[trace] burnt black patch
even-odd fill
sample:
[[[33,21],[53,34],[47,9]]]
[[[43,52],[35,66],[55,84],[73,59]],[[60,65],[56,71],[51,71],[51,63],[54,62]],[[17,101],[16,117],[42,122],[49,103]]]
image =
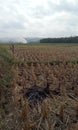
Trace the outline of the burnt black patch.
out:
[[[29,100],[29,102],[34,104],[34,105],[38,102],[42,102],[45,98],[49,97],[50,93],[50,91],[49,87],[44,87],[34,86],[32,87],[27,89],[25,93],[25,97]]]
[[[36,105],[38,103],[42,103],[43,100],[47,98],[52,98],[52,95],[56,95],[60,96],[61,95],[60,90],[59,88],[55,89],[56,90],[51,90],[49,86],[51,85],[47,83],[47,86],[45,87],[35,86],[37,85],[30,87],[32,88],[25,88],[27,89],[23,91],[24,97],[24,98],[28,99],[29,105],[32,106]]]

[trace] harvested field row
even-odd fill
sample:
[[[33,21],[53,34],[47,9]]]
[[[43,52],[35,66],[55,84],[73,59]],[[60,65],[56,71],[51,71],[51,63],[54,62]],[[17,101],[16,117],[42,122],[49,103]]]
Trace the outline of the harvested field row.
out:
[[[8,95],[8,99],[7,104],[3,103],[5,114],[0,116],[2,117],[0,118],[4,117],[2,123],[4,120],[5,124],[6,125],[2,125],[1,130],[54,130],[78,130],[78,66],[77,62],[73,63],[75,62],[68,62],[66,61],[77,61],[78,56],[77,47],[75,46],[71,47],[57,46],[59,47],[51,46],[22,46],[12,45],[8,51],[12,54],[13,58],[11,59],[12,61],[8,60],[11,64],[12,81],[11,82],[10,87],[8,87],[9,91],[10,91],[10,95]],[[51,61],[56,61],[55,63],[51,63]],[[2,74],[2,70],[1,68],[1,72]],[[62,61],[60,62],[57,61]]]
[[[78,126],[78,65],[71,64],[65,65],[67,64],[53,65],[47,64],[49,65],[39,64],[38,63],[34,66],[32,63],[30,66],[27,64],[20,64],[13,66],[12,70],[14,75],[13,84],[13,91],[14,103],[19,113],[17,111],[17,117],[22,120],[21,124],[21,128],[18,129],[24,128],[22,129],[24,130],[34,130],[32,129],[39,130],[51,130],[49,129],[58,130],[76,130],[76,129]],[[43,91],[46,95],[46,97],[44,98],[40,95]],[[46,87],[50,91],[46,92],[44,91]],[[36,104],[33,103],[36,102]],[[17,121],[20,122],[20,120]],[[39,93],[39,96],[36,95],[38,95]],[[42,87],[42,91],[41,89]],[[38,99],[39,97],[39,101]],[[20,112],[20,116],[19,114]]]
[[[70,46],[69,47],[63,46],[59,46],[57,47],[49,45],[51,46],[46,45],[48,46],[44,45],[46,46],[38,46],[34,45],[36,46],[27,46],[21,47],[23,46],[19,47],[21,46],[15,46],[14,50],[13,53],[14,51],[14,56],[17,60],[21,61],[30,62],[45,62],[60,61],[69,61],[78,60],[78,46],[72,46],[74,47]]]

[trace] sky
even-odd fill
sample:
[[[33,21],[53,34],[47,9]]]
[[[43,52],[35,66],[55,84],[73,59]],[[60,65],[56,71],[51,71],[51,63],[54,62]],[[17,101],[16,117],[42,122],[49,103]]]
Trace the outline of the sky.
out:
[[[73,36],[77,36],[78,34],[78,0],[0,0],[0,37],[58,37]]]

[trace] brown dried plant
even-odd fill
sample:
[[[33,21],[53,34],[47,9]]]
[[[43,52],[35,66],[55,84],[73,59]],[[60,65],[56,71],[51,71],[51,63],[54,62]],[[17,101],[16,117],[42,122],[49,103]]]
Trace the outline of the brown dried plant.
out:
[[[78,130],[78,121],[75,126],[75,130]]]
[[[59,113],[59,117],[62,122],[64,121],[64,104],[61,104]]]
[[[51,121],[50,120],[46,121],[48,122],[48,130],[54,130],[54,127]]]
[[[36,68],[37,73],[41,73],[40,74],[42,73],[42,69],[39,63],[37,63]]]
[[[14,44],[13,43],[11,46],[10,44],[10,49],[12,53],[12,54],[14,58],[15,48]]]
[[[76,109],[75,115],[76,113],[76,118],[78,121],[78,102],[76,105],[75,111]]]
[[[66,89],[63,83],[63,86],[60,87],[60,91],[62,96],[64,96],[64,98],[68,96],[67,95]]]
[[[23,121],[28,120],[29,107],[28,102],[26,100],[22,107],[22,117]]]
[[[29,115],[29,109],[28,102],[26,101],[22,109],[22,119],[24,123],[24,130],[30,130],[30,126]]]
[[[78,86],[76,87],[75,85],[74,89],[74,93],[77,97],[78,95]]]
[[[43,120],[47,119],[49,113],[48,106],[46,102],[47,101],[43,101],[42,108],[41,107],[41,112],[43,119]]]

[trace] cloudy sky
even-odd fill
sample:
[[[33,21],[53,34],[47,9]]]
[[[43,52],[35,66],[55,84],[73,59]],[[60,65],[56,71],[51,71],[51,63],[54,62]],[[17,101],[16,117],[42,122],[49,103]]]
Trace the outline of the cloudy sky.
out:
[[[0,37],[52,37],[69,36],[78,35],[78,0],[0,0]]]

